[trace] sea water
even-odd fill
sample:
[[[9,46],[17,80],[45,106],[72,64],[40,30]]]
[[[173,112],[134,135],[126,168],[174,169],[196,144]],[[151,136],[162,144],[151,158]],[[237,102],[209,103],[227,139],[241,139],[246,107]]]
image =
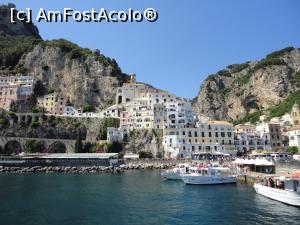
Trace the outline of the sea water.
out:
[[[253,187],[241,184],[196,186],[189,186],[180,181],[168,181],[161,178],[158,170],[153,171],[129,171],[119,174],[0,174],[0,225],[118,225],[169,224],[201,224],[205,225],[214,224],[300,224],[300,209],[277,202],[255,193]]]

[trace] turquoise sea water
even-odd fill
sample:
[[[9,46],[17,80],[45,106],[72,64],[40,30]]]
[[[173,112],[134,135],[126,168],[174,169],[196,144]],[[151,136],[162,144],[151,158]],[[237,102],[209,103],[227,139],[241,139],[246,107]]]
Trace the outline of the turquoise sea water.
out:
[[[251,186],[242,185],[204,186],[189,186],[177,181],[165,181],[159,177],[159,171],[129,171],[122,174],[0,174],[0,224],[7,225],[104,225],[181,224],[273,224],[300,224],[300,209],[277,202],[256,194]]]

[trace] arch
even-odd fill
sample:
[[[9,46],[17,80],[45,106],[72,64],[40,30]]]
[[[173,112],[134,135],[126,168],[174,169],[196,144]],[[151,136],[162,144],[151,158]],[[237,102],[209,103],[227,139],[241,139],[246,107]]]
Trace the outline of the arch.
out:
[[[118,96],[118,104],[121,104],[122,102],[122,96]]]
[[[65,144],[63,142],[59,141],[54,141],[48,148],[48,153],[66,153],[67,149]]]
[[[11,140],[9,141],[8,141],[5,145],[3,149],[3,154],[7,155],[18,154],[22,152],[22,148],[21,143],[16,140]]]

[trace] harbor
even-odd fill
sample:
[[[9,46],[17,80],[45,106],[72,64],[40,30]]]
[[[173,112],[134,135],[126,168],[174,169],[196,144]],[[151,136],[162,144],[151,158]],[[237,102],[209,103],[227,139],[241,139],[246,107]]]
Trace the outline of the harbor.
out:
[[[191,224],[264,224],[268,225],[279,224],[296,224],[300,220],[299,209],[277,202],[256,194],[253,187],[241,183],[218,186],[194,186],[186,185],[182,182],[172,182],[166,181],[160,177],[160,170],[128,170],[123,173],[87,174],[73,174],[42,173],[34,174],[30,173],[22,174],[0,173],[0,183],[5,185],[0,185],[0,194],[1,200],[5,206],[0,210],[1,224],[18,224],[29,225],[42,224],[46,225],[55,224],[73,225],[90,224],[101,224],[104,220],[106,225],[119,224],[129,225],[142,224],[172,224],[176,225]]]

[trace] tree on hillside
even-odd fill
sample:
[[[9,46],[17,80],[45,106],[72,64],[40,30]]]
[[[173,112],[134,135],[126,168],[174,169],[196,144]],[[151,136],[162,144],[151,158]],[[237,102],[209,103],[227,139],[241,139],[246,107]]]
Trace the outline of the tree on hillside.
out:
[[[107,146],[107,153],[118,153],[122,152],[123,148],[122,143],[116,142],[111,142],[113,143],[109,143]]]
[[[77,136],[75,144],[75,153],[81,153],[83,152],[83,148],[81,136],[79,131],[77,131]]]
[[[105,118],[101,123],[99,129],[99,136],[100,140],[106,140],[107,138],[107,128],[109,127],[113,127],[118,128],[120,124],[120,123],[119,119],[115,118]]]
[[[35,84],[33,90],[34,96],[38,97],[47,94],[47,90],[43,84],[41,80],[38,80]]]
[[[294,146],[295,147],[289,147],[287,151],[289,152],[287,153],[293,154],[298,153],[298,148]]]
[[[26,153],[40,153],[44,152],[45,148],[46,148],[45,143],[44,141],[28,140],[25,143],[24,148]]]
[[[139,158],[153,158],[153,154],[150,152],[144,151],[140,151],[139,154]]]

